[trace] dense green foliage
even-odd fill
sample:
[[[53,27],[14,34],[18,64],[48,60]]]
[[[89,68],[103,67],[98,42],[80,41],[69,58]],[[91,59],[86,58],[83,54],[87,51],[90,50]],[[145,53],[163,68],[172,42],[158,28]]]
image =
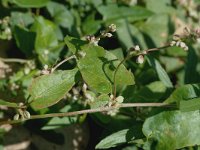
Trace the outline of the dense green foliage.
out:
[[[74,126],[78,124],[86,124],[90,132],[89,140],[84,144],[88,146],[78,149],[115,149],[130,150],[141,149],[148,150],[199,149],[200,141],[200,52],[199,40],[200,36],[199,19],[200,15],[199,10],[200,4],[199,0],[190,0],[186,1],[176,0],[122,0],[116,1],[102,0],[0,0],[0,91],[1,121],[11,119],[11,122],[0,122],[0,124],[11,123],[18,123],[32,132],[36,132],[44,136],[46,130],[56,136],[56,131],[67,126]],[[4,136],[10,132],[1,125],[0,136],[1,147],[6,146]],[[52,113],[64,113],[85,110],[95,110],[93,114],[79,112],[74,115],[61,116]],[[153,107],[127,107],[126,103],[131,104],[146,103]],[[156,104],[166,104],[167,107],[154,108]],[[35,121],[31,119],[41,118]],[[33,126],[37,122],[39,126]],[[63,136],[58,140],[62,141]],[[45,114],[50,114],[46,118]]]

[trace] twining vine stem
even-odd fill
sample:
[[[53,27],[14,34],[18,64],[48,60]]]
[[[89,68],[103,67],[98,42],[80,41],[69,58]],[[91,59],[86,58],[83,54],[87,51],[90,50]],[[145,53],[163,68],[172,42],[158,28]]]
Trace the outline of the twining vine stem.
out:
[[[146,50],[141,51],[141,52],[134,55],[130,55],[130,51],[128,54],[118,65],[115,70],[113,80],[113,95],[115,99],[116,97],[116,75],[121,65],[130,58],[134,56],[144,55],[149,53],[150,52],[156,51],[170,47],[170,44],[168,44],[166,45],[161,47],[148,49]]]
[[[55,113],[39,115],[30,115],[32,116],[28,119],[24,120],[9,120],[0,122],[0,125],[7,124],[13,124],[18,123],[29,120],[38,119],[54,117],[66,117],[79,115],[84,114],[94,113],[99,112],[104,112],[119,108],[123,108],[138,107],[174,107],[175,105],[163,103],[124,103],[113,106],[108,107],[108,106],[91,109],[88,109],[77,111],[62,113]]]
[[[77,56],[73,55],[69,57],[68,57],[59,63],[53,68],[52,67],[51,72],[53,72],[60,66],[64,63],[72,59],[77,58],[75,57]]]

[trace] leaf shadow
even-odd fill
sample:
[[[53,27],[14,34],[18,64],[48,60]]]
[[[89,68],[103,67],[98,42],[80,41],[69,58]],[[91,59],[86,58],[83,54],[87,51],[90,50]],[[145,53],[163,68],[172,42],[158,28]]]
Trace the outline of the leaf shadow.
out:
[[[111,76],[107,73],[109,72],[106,72],[106,68],[110,68],[108,69],[114,72],[116,69],[116,65],[115,67],[114,61],[120,61],[117,59],[109,60],[103,57],[99,57],[99,59],[103,62],[102,69],[106,77],[110,82],[112,85],[113,83],[113,76]]]

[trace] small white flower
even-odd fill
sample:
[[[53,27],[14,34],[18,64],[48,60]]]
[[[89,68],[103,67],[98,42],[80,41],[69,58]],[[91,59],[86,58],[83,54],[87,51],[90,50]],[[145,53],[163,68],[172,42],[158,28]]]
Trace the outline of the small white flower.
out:
[[[13,120],[19,120],[20,115],[19,114],[15,114],[13,118]]]
[[[181,42],[179,41],[177,41],[176,44],[177,47],[179,47]]]
[[[30,73],[30,68],[26,67],[25,69],[24,67],[24,74],[26,74],[26,75]]]
[[[78,54],[81,58],[84,58],[86,56],[86,52],[82,51],[79,51]]]
[[[189,51],[187,50],[189,49],[187,45],[186,47],[182,48],[186,51]]]
[[[48,65],[46,63],[43,68],[46,70],[48,69]]]
[[[23,115],[25,119],[30,119],[31,116],[29,112],[25,110],[24,112],[23,110]]]
[[[111,101],[112,100],[114,99],[114,95],[112,93],[110,96]]]
[[[114,24],[110,24],[112,25],[108,25],[110,26],[108,27],[111,32],[115,32],[116,30],[116,25]]]
[[[180,42],[180,46],[181,48],[185,48],[186,46],[187,45],[183,42]]]
[[[139,45],[137,45],[133,48],[137,51],[140,51],[140,49]]]
[[[47,55],[49,54],[49,51],[48,50],[44,50],[44,54]]]
[[[11,30],[8,26],[5,30],[5,32],[7,35],[11,34]]]
[[[174,46],[176,43],[176,41],[171,41],[170,46]]]
[[[116,99],[117,103],[123,103],[124,99],[124,97],[122,96],[118,96]]]
[[[114,36],[110,33],[106,33],[105,36],[107,37],[111,37]]]
[[[136,60],[136,63],[142,64],[144,61],[144,56],[143,55],[139,55]]]

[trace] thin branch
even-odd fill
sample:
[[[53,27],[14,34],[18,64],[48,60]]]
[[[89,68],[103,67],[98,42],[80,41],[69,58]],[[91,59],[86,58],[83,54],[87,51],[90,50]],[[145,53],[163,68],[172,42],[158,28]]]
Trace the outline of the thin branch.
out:
[[[113,80],[113,95],[115,99],[116,97],[116,75],[118,71],[120,66],[127,60],[130,58],[130,55],[128,55],[120,62],[115,70]]]
[[[73,55],[69,57],[68,57],[59,63],[53,68],[52,68],[51,72],[53,72],[60,66],[64,63],[72,59],[77,58],[75,57],[77,56]]]
[[[164,49],[170,47],[172,47],[168,44],[166,45],[161,47],[153,48],[145,50],[144,51],[148,53],[151,52],[156,51],[160,51],[158,50]]]
[[[29,61],[24,59],[10,58],[0,58],[0,62],[1,61],[9,63],[26,63]]]
[[[55,113],[39,115],[30,115],[32,116],[28,119],[24,120],[9,120],[0,122],[0,125],[5,124],[13,124],[22,122],[28,120],[38,119],[54,117],[66,117],[79,115],[83,114],[87,114],[99,112],[104,112],[119,108],[137,107],[174,107],[174,105],[163,103],[121,103],[123,104],[119,104],[116,106],[107,107],[103,107],[92,109],[87,109],[78,111],[62,113]]]

